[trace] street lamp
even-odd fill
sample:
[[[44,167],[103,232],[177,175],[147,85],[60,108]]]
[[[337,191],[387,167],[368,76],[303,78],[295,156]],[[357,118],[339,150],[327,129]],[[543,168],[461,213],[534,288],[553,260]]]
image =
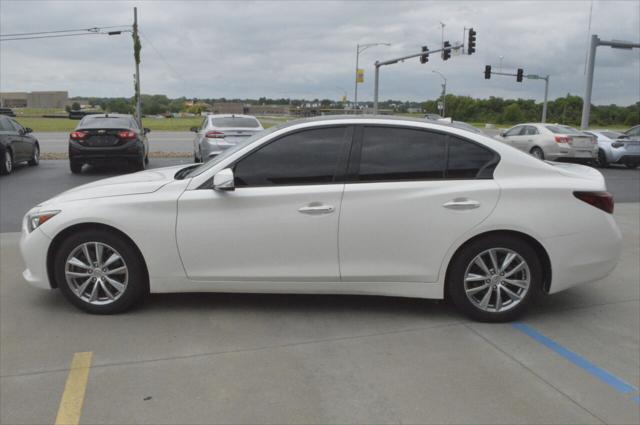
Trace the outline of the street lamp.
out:
[[[446,85],[447,81],[445,76],[441,73],[439,71],[433,70],[432,72],[437,74],[443,79],[442,90],[442,108],[441,110],[443,118],[445,117],[445,109],[446,89]]]
[[[355,85],[354,102],[354,108],[356,112],[358,108],[358,101],[357,97],[358,91],[358,78],[359,60],[359,56],[362,52],[371,47],[383,45],[386,46],[390,46],[390,43],[369,43],[365,44],[357,44],[356,65]]]

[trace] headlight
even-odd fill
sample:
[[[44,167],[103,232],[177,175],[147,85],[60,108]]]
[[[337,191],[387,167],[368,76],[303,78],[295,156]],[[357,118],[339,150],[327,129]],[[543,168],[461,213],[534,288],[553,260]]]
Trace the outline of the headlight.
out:
[[[56,215],[61,211],[59,210],[52,210],[50,211],[43,211],[29,215],[27,224],[28,226],[29,232],[31,232],[44,223]]]

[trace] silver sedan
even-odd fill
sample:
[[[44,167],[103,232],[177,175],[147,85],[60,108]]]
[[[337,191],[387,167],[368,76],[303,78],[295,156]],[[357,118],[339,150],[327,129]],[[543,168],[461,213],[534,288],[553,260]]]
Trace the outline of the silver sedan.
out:
[[[596,160],[598,148],[595,138],[568,126],[556,124],[534,123],[518,124],[495,137],[503,142],[543,160],[551,160],[568,159],[586,162]]]
[[[194,140],[194,158],[195,162],[204,162],[211,158],[215,157],[223,151],[231,147],[264,129],[259,120],[253,116],[248,115],[230,114],[213,114],[205,116],[203,121],[199,127],[192,127],[191,130],[197,134]]]

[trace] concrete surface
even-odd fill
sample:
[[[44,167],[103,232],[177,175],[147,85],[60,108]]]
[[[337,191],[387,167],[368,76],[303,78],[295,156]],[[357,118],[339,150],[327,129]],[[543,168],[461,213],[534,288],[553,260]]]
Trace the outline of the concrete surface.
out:
[[[42,161],[38,167],[18,166],[11,175],[0,177],[0,232],[6,232],[19,231],[23,215],[32,207],[45,200],[50,198],[59,193],[76,186],[96,180],[132,171],[126,167],[84,167],[82,175],[75,175],[71,174],[67,160]],[[624,168],[599,169],[606,178],[608,190],[614,194],[615,202],[640,202],[640,169],[631,170]],[[149,168],[155,168],[173,165],[193,163],[191,158],[150,158]]]
[[[622,394],[508,324],[480,324],[467,321],[442,302],[380,297],[211,294],[156,295],[135,311],[115,316],[91,316],[80,312],[67,303],[58,291],[43,291],[28,286],[20,276],[23,266],[17,250],[18,233],[0,234],[0,424],[53,424],[73,353],[92,350],[94,357],[80,423],[151,424],[250,423],[497,423],[538,424],[614,423],[635,424],[640,423],[640,402],[634,400],[640,393]],[[570,350],[638,388],[640,381],[640,203],[617,204],[615,215],[625,237],[621,262],[608,278],[544,298],[523,318],[523,322]]]

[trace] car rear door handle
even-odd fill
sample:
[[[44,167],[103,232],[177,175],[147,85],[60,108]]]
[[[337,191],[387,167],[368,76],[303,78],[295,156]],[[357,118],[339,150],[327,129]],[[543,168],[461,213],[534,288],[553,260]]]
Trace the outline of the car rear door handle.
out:
[[[317,203],[312,203],[297,209],[300,213],[312,215],[332,213],[334,210],[334,206]]]
[[[443,204],[443,207],[450,209],[458,210],[462,210],[473,209],[480,207],[480,202],[466,198],[456,198]]]

